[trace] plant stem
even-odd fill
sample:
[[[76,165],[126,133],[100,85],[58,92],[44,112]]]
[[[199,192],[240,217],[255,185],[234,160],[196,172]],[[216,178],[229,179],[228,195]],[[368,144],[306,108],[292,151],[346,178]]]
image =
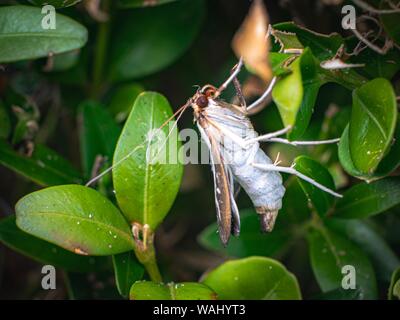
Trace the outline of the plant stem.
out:
[[[132,229],[134,240],[134,248],[135,254],[140,263],[144,266],[151,280],[155,282],[162,282],[162,278],[156,261],[156,257],[154,243],[154,234],[147,225],[143,226],[137,223],[134,223]]]
[[[93,76],[93,82],[91,92],[91,96],[95,98],[99,95],[101,89],[104,71],[104,67],[107,53],[107,49],[109,40],[110,29],[111,23],[111,13],[110,15],[111,1],[109,0],[103,0],[102,6],[102,10],[108,14],[108,19],[104,22],[99,22],[99,26],[97,36],[95,51],[94,55]]]

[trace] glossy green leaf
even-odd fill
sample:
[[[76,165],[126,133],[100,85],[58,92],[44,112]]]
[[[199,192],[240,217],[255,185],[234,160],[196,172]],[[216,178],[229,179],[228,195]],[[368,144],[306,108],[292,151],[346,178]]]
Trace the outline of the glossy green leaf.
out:
[[[4,141],[0,140],[0,163],[10,169],[42,186],[47,186],[81,182],[81,178],[78,172],[72,167],[70,163],[55,152],[41,145],[36,145],[32,157],[22,156],[15,151]]]
[[[349,265],[355,267],[356,287],[361,293],[360,298],[365,299],[377,299],[377,288],[374,270],[368,258],[363,251],[354,244],[345,238],[328,230],[321,226],[318,230],[314,228],[309,231],[308,238],[311,261],[311,265],[318,284],[323,292],[327,292],[342,287],[342,283],[343,277],[348,273],[342,274],[342,267]]]
[[[173,113],[168,102],[162,95],[151,92],[144,92],[137,98],[119,139],[114,156],[114,164],[121,163],[113,169],[113,180],[116,197],[121,210],[130,222],[137,222],[143,225],[148,224],[153,231],[163,219],[171,207],[179,188],[183,170],[182,164],[178,160],[179,144],[176,126],[171,132],[172,125],[167,125],[158,130]]]
[[[138,281],[130,288],[130,300],[216,300],[216,294],[211,289],[204,285],[199,283],[183,282],[185,283],[172,283],[164,284],[147,281]]]
[[[82,1],[80,0],[29,0],[29,2],[38,6],[43,6],[48,4],[58,8],[66,7],[74,5]]]
[[[290,72],[290,70],[287,65],[290,61],[292,59],[293,55],[289,54],[274,52],[270,52],[268,58],[269,56],[269,60],[274,76],[280,76]]]
[[[338,155],[340,163],[344,170],[349,174],[356,177],[363,178],[363,174],[354,167],[353,161],[351,158],[349,146],[349,126],[347,125],[343,132],[341,137],[340,140],[338,150]]]
[[[332,190],[336,189],[335,188],[334,181],[328,170],[323,166],[314,160],[306,156],[300,156],[295,159],[294,162],[296,170],[311,178],[315,181],[323,185]],[[320,216],[322,217],[326,216],[326,215],[332,206],[334,201],[334,197],[326,192],[307,182],[299,178],[298,179],[300,184],[307,197]]]
[[[80,48],[85,45],[87,38],[87,31],[85,27],[66,16],[60,14],[56,14],[56,29],[46,29],[42,28],[42,19],[46,16],[40,12],[42,9],[28,6],[7,6],[0,8],[0,21],[2,21],[0,28],[0,62],[5,63],[35,58],[46,57],[50,53],[56,54],[69,51]]]
[[[5,245],[18,252],[44,264],[50,264],[62,268],[66,270],[83,272],[94,271],[104,268],[106,262],[105,258],[99,257],[87,257],[75,254],[60,247],[30,235],[20,230],[16,225],[15,220],[15,216],[11,216],[0,220],[0,241]]]
[[[295,300],[301,299],[301,295],[298,283],[296,277],[285,268],[280,262],[264,257],[251,257],[243,259],[228,261],[206,274],[202,282],[214,290],[217,294],[219,299],[224,300]]]
[[[118,6],[122,8],[134,8],[139,7],[156,6],[172,2],[176,1],[177,0],[118,0]]]
[[[383,177],[388,175],[398,168],[400,165],[400,120],[398,119],[394,135],[393,143],[391,144],[389,152],[386,154],[379,164],[374,174],[374,177]]]
[[[49,71],[50,72],[58,72],[67,70],[73,67],[78,64],[80,54],[80,50],[74,50],[67,52],[63,53],[53,56],[52,66],[51,67]]]
[[[388,80],[381,78],[377,78],[360,87],[353,92],[353,106],[349,129],[349,147],[351,158],[356,169],[364,174],[371,175],[375,170],[391,144],[397,119],[397,108],[396,97],[392,86]]]
[[[398,269],[394,271],[392,276],[388,292],[388,299],[391,300],[400,300],[400,268],[398,268]]]
[[[217,232],[218,228],[216,223],[209,226],[202,232],[199,238],[199,241],[205,248],[228,254],[229,256],[241,258],[254,255],[267,256],[271,256],[280,252],[285,249],[292,239],[291,234],[291,230],[288,226],[281,223],[283,216],[286,212],[280,212],[275,226],[273,232],[266,234],[261,232],[259,218],[253,208],[252,209],[242,210],[240,214],[241,218],[241,231],[239,237],[232,237],[226,247],[222,245]]]
[[[359,246],[370,258],[377,273],[378,278],[382,279],[389,282],[391,276],[395,269],[400,266],[400,260],[382,237],[374,230],[372,226],[365,221],[355,220],[333,219],[327,219],[324,224],[331,230],[347,238]]]
[[[17,224],[23,231],[60,246],[75,253],[90,255],[113,255],[133,249],[133,239],[128,225],[118,210],[109,200],[93,189],[77,185],[64,185],[62,186],[51,187],[31,193],[20,199],[16,205]]]
[[[335,217],[350,219],[359,219],[378,214],[391,208],[400,203],[400,179],[396,177],[390,177],[370,183],[360,183],[355,185],[344,193],[344,197],[337,202],[336,208],[334,214]]]
[[[126,298],[129,296],[130,288],[136,281],[141,280],[144,274],[144,269],[142,265],[138,261],[133,251],[128,252],[119,254],[113,256],[113,263],[115,275],[116,284],[120,295]]]
[[[314,55],[317,59],[322,60],[328,59],[333,57],[343,42],[343,38],[338,34],[334,33],[327,35],[321,34],[307,29],[299,26],[292,22],[277,23],[273,27],[278,30],[293,33],[295,34],[304,47],[309,47]]]
[[[114,81],[124,80],[143,77],[158,71],[168,66],[176,60],[188,49],[195,37],[200,27],[204,11],[204,3],[200,0],[184,0],[164,6],[121,12],[119,17],[117,18],[119,22],[112,38],[110,60],[109,78]]]
[[[112,97],[109,107],[109,111],[113,114],[117,122],[121,122],[125,120],[128,116],[138,95],[145,90],[143,88],[141,85],[133,83],[134,84],[127,84],[122,86],[118,88]]]
[[[297,113],[300,107],[301,103],[303,99],[303,90],[301,72],[301,58],[297,58],[289,67],[291,73],[278,80],[272,92],[272,97],[278,108],[285,127],[290,125],[293,126],[295,122]]]
[[[87,178],[90,177],[91,172],[97,156],[105,157],[110,164],[113,156],[114,150],[120,134],[121,130],[112,117],[103,106],[95,102],[87,101],[80,104],[80,136],[82,160],[85,174]]]

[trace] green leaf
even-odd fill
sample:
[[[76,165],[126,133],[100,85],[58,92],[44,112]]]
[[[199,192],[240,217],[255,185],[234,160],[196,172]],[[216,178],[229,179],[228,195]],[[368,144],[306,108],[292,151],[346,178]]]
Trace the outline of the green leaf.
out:
[[[109,163],[111,162],[116,144],[121,131],[120,127],[116,124],[114,120],[104,107],[95,102],[87,101],[80,104],[80,135],[81,147],[82,161],[86,178],[89,178],[96,158],[99,155],[108,159]]]
[[[349,146],[349,125],[347,125],[342,134],[339,144],[338,151],[338,155],[340,163],[344,170],[349,174],[355,177],[362,178],[363,178],[363,174],[355,168],[355,167],[351,158]]]
[[[344,193],[344,197],[337,202],[336,209],[334,213],[335,217],[350,219],[359,219],[378,214],[391,208],[400,203],[400,179],[396,177],[390,177],[370,183],[360,183],[352,187]]]
[[[334,181],[328,170],[320,164],[309,157],[303,156],[295,158],[294,162],[296,170],[311,178],[317,182],[323,185],[332,190],[336,189],[335,188]],[[299,178],[297,178],[304,192],[311,203],[321,217],[326,216],[331,207],[334,201],[334,197],[326,192],[303,180]]]
[[[272,92],[272,96],[277,106],[279,111],[285,127],[290,125],[293,126],[295,122],[297,113],[300,107],[301,103],[303,99],[303,90],[301,72],[301,57],[295,60],[289,67],[291,73],[278,80]]]
[[[144,92],[137,98],[119,139],[114,156],[114,165],[120,164],[113,169],[113,181],[117,201],[122,211],[130,222],[137,222],[143,225],[148,224],[153,231],[163,219],[171,207],[179,188],[183,170],[183,166],[178,160],[178,152],[180,144],[176,127],[171,131],[171,125],[167,125],[158,130],[173,113],[168,102],[162,95],[151,92]]]
[[[325,60],[333,57],[336,53],[343,42],[343,38],[338,34],[334,33],[327,35],[321,34],[307,29],[299,26],[292,22],[286,22],[273,25],[274,29],[282,31],[290,32],[295,34],[304,47],[309,47],[316,58],[320,60]]]
[[[37,237],[58,245],[72,252],[89,255],[112,255],[133,249],[133,239],[128,225],[118,210],[109,200],[93,189],[77,185],[62,185],[48,188],[31,193],[19,200],[16,206],[17,225],[24,231]]]
[[[117,89],[110,102],[109,110],[115,118],[117,122],[125,121],[129,114],[138,95],[144,91],[143,87],[138,84],[135,83],[131,84],[127,84],[122,86]]]
[[[87,38],[87,30],[82,25],[67,17],[60,14],[56,14],[56,29],[42,29],[42,19],[46,16],[40,12],[42,9],[28,6],[7,6],[0,8],[0,21],[2,21],[0,28],[0,63],[5,63],[29,59],[34,59],[48,56],[49,53],[58,54],[80,48],[85,45]]]
[[[388,292],[388,299],[391,300],[400,300],[400,268],[398,268],[398,269],[394,271],[392,276]]]
[[[36,145],[32,157],[23,156],[14,151],[6,142],[0,140],[0,163],[10,169],[42,186],[47,186],[81,182],[81,178],[78,172],[72,167],[68,161],[64,159],[58,154],[52,150],[40,145]]]
[[[68,52],[62,53],[54,56],[51,68],[49,71],[52,72],[58,72],[67,70],[77,65],[80,55],[80,50],[74,50]]]
[[[94,271],[104,268],[106,262],[105,258],[99,257],[87,257],[74,254],[60,247],[32,236],[20,230],[16,225],[15,220],[15,216],[11,216],[0,220],[0,241],[5,245],[18,252],[44,264],[50,264],[62,268],[66,270],[83,272]]]
[[[274,75],[276,76],[280,76],[290,72],[290,70],[287,65],[289,63],[293,56],[292,54],[288,54],[275,52],[270,52],[268,58],[269,56],[269,61]]]
[[[358,220],[327,219],[324,224],[331,230],[347,238],[359,246],[370,258],[379,278],[385,281],[389,282],[391,276],[395,269],[400,266],[400,260],[385,241],[367,222]]]
[[[132,285],[143,277],[144,273],[144,269],[142,265],[138,261],[133,251],[128,252],[119,254],[113,256],[113,263],[115,275],[116,284],[120,295],[126,298],[129,296],[130,289]]]
[[[114,81],[118,81],[143,77],[156,72],[168,66],[176,60],[188,49],[199,30],[204,12],[204,3],[200,0],[185,0],[170,4],[171,5],[122,12],[118,19],[118,26],[114,32],[111,43],[109,78]]]
[[[390,149],[381,161],[378,166],[374,174],[374,177],[383,177],[388,175],[398,168],[400,164],[400,119],[398,119],[397,124],[394,135],[393,143],[390,147]]]
[[[57,8],[72,6],[82,1],[80,0],[28,0],[33,4],[39,6],[43,6],[48,4],[53,6]]]
[[[216,300],[216,294],[211,289],[204,285],[199,283],[190,283],[192,282],[162,284],[149,281],[139,281],[132,285],[130,292],[130,300]]]
[[[366,175],[372,175],[388,149],[392,141],[397,117],[397,108],[396,97],[392,86],[388,80],[381,78],[377,78],[360,87],[353,92],[353,106],[349,129],[349,147],[351,158],[356,169]]]
[[[118,0],[118,6],[121,8],[134,8],[139,7],[156,6],[172,2],[177,0]]]
[[[301,299],[301,295],[298,283],[296,277],[285,268],[282,264],[275,260],[263,257],[250,257],[243,259],[230,261],[226,262],[210,272],[206,274],[202,282],[214,290],[217,294],[219,299],[224,300],[297,300]]]
[[[347,239],[328,230],[321,226],[318,229],[314,228],[309,231],[308,238],[311,262],[312,268],[317,281],[322,291],[327,292],[342,287],[342,282],[343,278],[346,274],[342,274],[342,267],[349,265],[355,267],[356,279],[356,287],[360,290],[362,299],[377,299],[377,286],[374,271],[368,257],[355,245]]]
[[[271,256],[280,252],[291,242],[291,229],[281,223],[283,216],[285,213],[282,209],[279,214],[276,225],[273,232],[266,234],[261,232],[259,219],[254,209],[247,209],[240,212],[241,220],[241,231],[239,237],[233,237],[226,248],[222,245],[217,232],[218,228],[216,223],[212,224],[202,231],[201,235],[199,237],[199,242],[206,248],[227,254],[231,256],[240,258],[254,255],[267,256]]]

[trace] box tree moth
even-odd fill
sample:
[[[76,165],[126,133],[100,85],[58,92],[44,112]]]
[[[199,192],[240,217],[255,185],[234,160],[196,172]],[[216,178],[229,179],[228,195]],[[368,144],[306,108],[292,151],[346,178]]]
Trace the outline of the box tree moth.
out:
[[[171,130],[172,131],[185,110],[191,107],[194,114],[194,118],[202,137],[209,149],[214,182],[215,200],[219,235],[223,245],[227,245],[231,234],[238,237],[240,230],[240,221],[239,212],[235,199],[238,187],[242,187],[249,196],[260,218],[261,230],[265,232],[272,231],[278,212],[282,206],[282,200],[285,190],[280,172],[292,174],[312,184],[318,188],[337,197],[341,197],[341,195],[299,172],[293,166],[289,167],[279,166],[279,161],[272,162],[260,147],[260,142],[277,142],[295,145],[312,145],[332,143],[337,143],[340,139],[335,139],[319,141],[290,141],[280,137],[289,131],[290,127],[284,128],[276,132],[260,135],[255,131],[249,118],[251,113],[265,103],[276,81],[276,77],[272,79],[265,92],[254,102],[250,106],[246,105],[237,76],[243,64],[242,58],[238,64],[233,68],[230,77],[218,88],[211,85],[206,85],[196,91],[194,96],[188,100],[186,104],[179,108],[171,118],[166,121],[160,129],[176,116],[176,120]],[[232,83],[234,84],[240,104],[238,105],[228,103],[220,99],[220,94]],[[111,167],[89,181],[86,185],[90,185],[131,156],[142,146],[138,146]]]

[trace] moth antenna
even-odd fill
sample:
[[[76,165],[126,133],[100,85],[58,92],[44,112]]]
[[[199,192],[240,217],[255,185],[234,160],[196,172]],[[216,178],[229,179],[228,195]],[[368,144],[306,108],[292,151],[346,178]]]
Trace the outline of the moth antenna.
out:
[[[101,173],[94,177],[85,184],[85,186],[90,186],[91,184],[95,182],[114,169],[127,159],[133,155],[137,150],[144,147],[146,143],[147,142],[143,142],[143,143],[137,146],[131,151],[126,155]],[[157,131],[161,130],[162,128],[178,114],[179,114],[175,123],[173,127],[168,134],[167,137],[166,141],[167,141],[177,124],[177,122],[180,118],[187,107],[189,107],[192,102],[192,99],[189,99],[186,104],[183,105],[156,130]],[[152,137],[156,134],[153,134],[150,140],[151,142]]]

